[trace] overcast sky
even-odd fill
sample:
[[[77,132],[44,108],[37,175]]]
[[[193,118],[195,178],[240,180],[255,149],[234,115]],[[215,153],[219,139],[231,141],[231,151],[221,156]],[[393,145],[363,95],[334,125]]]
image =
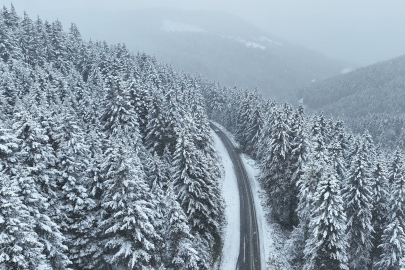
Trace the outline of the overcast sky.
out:
[[[24,9],[32,17],[38,16],[51,20],[65,16],[68,10],[70,15],[76,10],[88,12],[90,21],[95,11],[100,10],[126,10],[139,8],[160,7],[175,7],[189,9],[221,10],[237,15],[267,31],[272,34],[320,52],[330,57],[365,65],[405,54],[405,0],[243,0],[121,0],[17,0],[12,2],[20,15]]]

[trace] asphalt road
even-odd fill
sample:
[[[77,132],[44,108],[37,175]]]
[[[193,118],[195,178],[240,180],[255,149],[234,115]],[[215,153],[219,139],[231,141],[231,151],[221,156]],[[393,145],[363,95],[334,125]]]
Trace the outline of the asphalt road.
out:
[[[236,175],[239,188],[240,200],[240,250],[238,260],[236,264],[236,270],[260,270],[261,268],[260,245],[255,207],[248,177],[246,171],[239,154],[238,149],[234,147],[232,143],[225,133],[223,132],[213,124],[211,124],[211,128],[216,132],[224,144],[234,165],[235,175]]]

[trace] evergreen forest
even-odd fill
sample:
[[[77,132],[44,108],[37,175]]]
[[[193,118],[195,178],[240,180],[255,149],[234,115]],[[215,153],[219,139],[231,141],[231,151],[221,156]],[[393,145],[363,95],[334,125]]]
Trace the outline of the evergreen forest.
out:
[[[266,204],[271,210],[271,220],[280,225],[288,236],[285,254],[293,270],[399,270],[405,268],[405,167],[403,150],[376,143],[369,132],[354,133],[344,121],[316,112],[308,114],[301,103],[296,109],[290,104],[264,99],[258,92],[229,87],[178,71],[143,53],[131,53],[124,44],[112,45],[102,41],[85,41],[74,23],[65,31],[60,21],[33,20],[25,12],[21,18],[12,7],[0,10],[0,269],[58,269],[129,269],[140,270],[215,269],[222,251],[225,204],[220,191],[221,167],[211,136],[210,121],[217,122],[234,134],[240,145],[240,150],[255,159],[260,169],[260,183],[266,195]]]
[[[26,13],[20,18],[13,7],[0,11],[0,229],[0,269],[211,269],[221,249],[221,230],[223,222],[223,202],[218,186],[220,175],[218,159],[212,144],[209,125],[198,80],[182,73],[178,73],[147,55],[130,53],[123,44],[109,45],[104,42],[83,41],[76,25],[72,24],[66,33],[59,21],[51,22],[31,19]]]

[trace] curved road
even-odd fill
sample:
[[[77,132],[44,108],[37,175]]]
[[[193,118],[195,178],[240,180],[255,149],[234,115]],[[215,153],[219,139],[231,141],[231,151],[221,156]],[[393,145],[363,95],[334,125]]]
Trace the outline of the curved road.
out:
[[[240,230],[240,251],[236,267],[239,270],[260,270],[261,268],[260,246],[256,213],[253,197],[247,173],[240,157],[239,153],[225,133],[221,131],[218,127],[211,123],[211,127],[217,134],[225,146],[233,163],[236,176],[239,188],[240,200],[240,215],[241,219]]]

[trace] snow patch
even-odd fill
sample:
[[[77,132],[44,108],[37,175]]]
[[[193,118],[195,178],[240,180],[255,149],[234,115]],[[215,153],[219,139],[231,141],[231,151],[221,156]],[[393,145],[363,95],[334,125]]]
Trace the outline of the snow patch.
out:
[[[247,47],[249,48],[260,49],[265,50],[266,48],[266,47],[262,45],[255,42],[245,40],[241,38],[237,37],[224,36],[222,37],[228,38],[234,40],[243,44]]]
[[[243,39],[239,38],[235,38],[233,39],[243,44],[247,47],[252,48],[265,50],[266,48],[266,47],[257,43],[249,41],[247,41]]]
[[[258,41],[267,42],[273,45],[282,46],[283,44],[272,40],[263,36],[262,36],[257,39]]]
[[[169,20],[165,20],[162,24],[162,30],[168,32],[195,32],[199,33],[204,32],[208,32],[196,26],[191,25],[183,23],[177,22],[173,22]]]
[[[341,70],[341,74],[346,74],[354,70],[352,69],[354,68],[348,67],[345,68]]]
[[[214,141],[214,146],[221,161],[223,171],[222,186],[222,195],[225,201],[226,206],[225,209],[225,214],[227,223],[224,229],[224,244],[222,254],[221,265],[220,269],[226,270],[231,269],[235,269],[239,255],[240,237],[240,209],[239,192],[234,169],[233,164],[225,147],[221,140],[215,132],[211,130],[211,135]]]

